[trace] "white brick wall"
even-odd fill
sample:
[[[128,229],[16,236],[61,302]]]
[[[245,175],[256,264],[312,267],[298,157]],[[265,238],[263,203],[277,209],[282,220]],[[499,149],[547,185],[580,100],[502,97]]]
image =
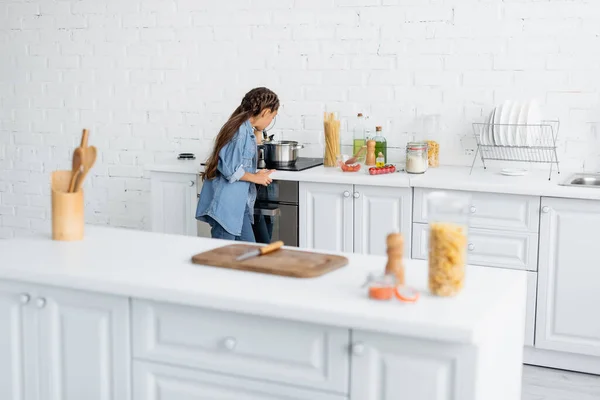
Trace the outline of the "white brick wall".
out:
[[[550,116],[561,118],[560,154],[564,167],[596,169],[599,154],[596,122],[600,121],[600,2],[593,0],[179,0],[1,0],[0,5],[0,238],[49,229],[49,173],[56,168],[67,169],[82,128],[91,128],[91,143],[100,148],[100,158],[86,187],[87,217],[90,222],[149,229],[149,183],[143,165],[171,160],[180,151],[206,153],[217,130],[248,89],[264,84],[278,92],[284,106],[277,124],[279,135],[318,144],[323,109],[340,110],[345,128],[351,126],[347,119],[360,111],[369,114],[371,123],[383,125],[391,144],[402,147],[411,133],[421,132],[423,116],[437,129],[435,137],[441,144],[443,163],[464,164],[471,162],[461,146],[471,131],[471,122],[479,120],[496,104],[515,97],[539,97]]]

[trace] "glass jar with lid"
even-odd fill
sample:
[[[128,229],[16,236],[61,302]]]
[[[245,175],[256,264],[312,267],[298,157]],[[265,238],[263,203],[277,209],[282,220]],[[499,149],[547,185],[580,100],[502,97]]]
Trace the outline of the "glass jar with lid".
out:
[[[426,172],[428,168],[428,146],[426,142],[408,142],[406,148],[406,167],[405,169],[407,173],[417,174],[421,174]]]
[[[429,254],[428,258],[429,268],[428,282],[430,293],[439,296],[453,296],[459,293],[463,288],[465,279],[465,271],[468,243],[468,232],[471,196],[444,192],[433,192],[427,198],[427,207],[429,227]]]

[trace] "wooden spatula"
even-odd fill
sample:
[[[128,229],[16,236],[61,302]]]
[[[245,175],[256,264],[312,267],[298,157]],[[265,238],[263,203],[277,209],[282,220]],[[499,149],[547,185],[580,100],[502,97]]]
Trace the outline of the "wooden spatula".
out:
[[[74,190],[76,192],[80,190],[89,171],[93,166],[96,160],[97,156],[97,149],[93,146],[89,146],[84,149],[84,162],[82,165],[82,171],[78,175],[76,184]]]
[[[358,159],[367,148],[366,144],[365,146],[363,146],[358,150],[356,154],[345,162],[346,165],[351,165],[356,163]]]
[[[68,192],[70,193],[74,192],[76,182],[77,178],[81,171],[81,168],[84,162],[84,152],[81,147],[77,147],[74,151],[73,155],[72,164],[72,170],[70,183]]]
[[[82,167],[85,162],[85,156],[84,151],[87,147],[89,133],[88,129],[84,129],[82,133],[81,141],[79,147],[75,149],[73,156],[72,165],[72,172],[68,192],[74,192],[78,177],[81,172]]]

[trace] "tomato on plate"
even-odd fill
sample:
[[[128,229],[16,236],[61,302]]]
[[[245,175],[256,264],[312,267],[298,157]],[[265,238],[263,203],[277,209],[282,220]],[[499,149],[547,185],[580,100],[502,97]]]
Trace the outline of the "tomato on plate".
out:
[[[354,164],[350,165],[346,164],[345,163],[340,161],[339,164],[339,165],[343,172],[356,172],[360,170],[361,166],[360,164]]]

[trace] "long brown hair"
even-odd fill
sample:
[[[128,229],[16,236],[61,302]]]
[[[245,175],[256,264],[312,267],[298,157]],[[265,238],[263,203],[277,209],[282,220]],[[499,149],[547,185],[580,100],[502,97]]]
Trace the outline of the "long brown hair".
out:
[[[266,87],[261,87],[250,90],[244,97],[241,103],[220,130],[216,138],[213,151],[206,163],[205,171],[202,176],[202,180],[213,179],[219,174],[217,170],[219,154],[221,150],[227,143],[231,141],[242,124],[251,117],[257,117],[264,109],[269,109],[273,112],[278,110],[279,106],[279,100],[277,95]]]

